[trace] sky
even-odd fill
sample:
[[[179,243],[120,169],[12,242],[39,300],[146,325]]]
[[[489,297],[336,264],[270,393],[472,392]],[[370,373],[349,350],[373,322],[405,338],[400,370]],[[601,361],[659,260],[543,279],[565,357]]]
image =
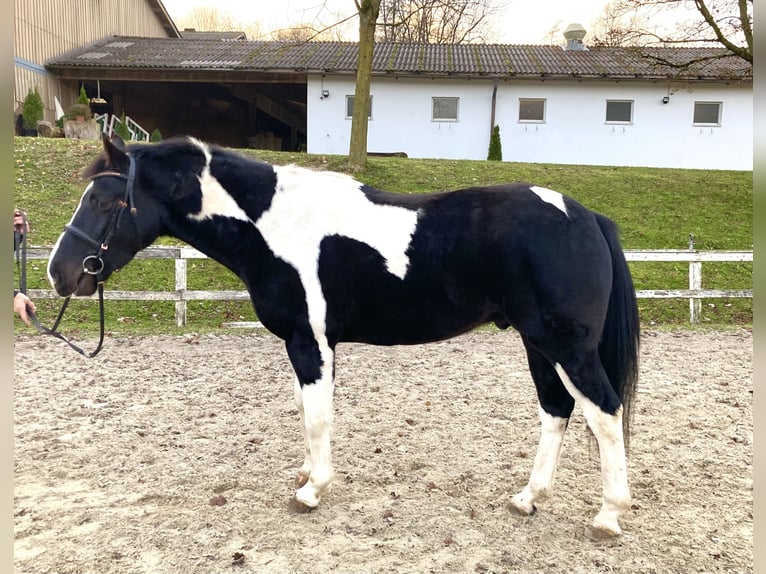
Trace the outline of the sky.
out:
[[[179,22],[197,6],[205,6],[215,8],[222,13],[228,14],[235,23],[259,22],[262,31],[287,27],[292,23],[315,22],[320,25],[337,21],[356,12],[354,0],[270,0],[246,3],[241,0],[162,0],[172,19],[181,27]],[[602,12],[608,0],[498,0],[498,4],[507,4],[493,24],[496,37],[491,40],[498,43],[521,44],[533,44],[550,43],[546,38],[548,32],[558,24],[561,30],[571,23],[580,23],[587,31],[591,24]],[[356,31],[356,23],[352,23],[351,30]],[[356,41],[357,35],[346,39]]]

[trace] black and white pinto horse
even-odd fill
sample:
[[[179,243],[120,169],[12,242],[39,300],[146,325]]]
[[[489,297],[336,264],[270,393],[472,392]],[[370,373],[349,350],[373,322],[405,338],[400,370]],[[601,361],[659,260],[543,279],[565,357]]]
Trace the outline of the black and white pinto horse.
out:
[[[49,280],[61,296],[94,294],[98,284],[163,234],[181,239],[232,270],[247,285],[257,316],[267,329],[285,341],[287,353],[296,374],[295,397],[305,435],[305,460],[297,476],[293,510],[314,509],[332,482],[331,435],[335,348],[340,341],[385,345],[409,345],[444,340],[490,322],[501,328],[513,327],[520,333],[539,400],[541,437],[528,484],[512,498],[509,508],[525,516],[534,513],[537,503],[550,495],[568,420],[575,404],[579,404],[599,447],[604,501],[591,526],[592,535],[604,537],[621,534],[618,518],[630,505],[625,448],[630,402],[636,388],[639,324],[633,284],[613,222],[555,191],[523,183],[419,195],[384,192],[365,185],[344,174],[260,162],[192,138],[177,138],[158,144],[125,146],[121,140],[104,140],[104,152],[86,172],[91,179],[69,224],[57,241],[48,265]]]

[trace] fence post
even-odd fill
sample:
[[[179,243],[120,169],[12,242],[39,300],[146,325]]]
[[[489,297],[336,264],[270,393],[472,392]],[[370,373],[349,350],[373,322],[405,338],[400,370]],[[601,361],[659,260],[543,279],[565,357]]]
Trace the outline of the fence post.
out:
[[[702,261],[690,261],[689,266],[689,290],[702,290]],[[689,298],[690,314],[690,323],[695,324],[699,321],[699,317],[701,313],[701,299],[697,298]],[[694,252],[694,238],[693,234],[689,234],[689,250]]]
[[[187,303],[184,297],[187,285],[187,260],[179,255],[175,260],[175,289],[179,294],[181,298],[175,304],[175,314],[176,324],[179,328],[186,325],[186,317]]]

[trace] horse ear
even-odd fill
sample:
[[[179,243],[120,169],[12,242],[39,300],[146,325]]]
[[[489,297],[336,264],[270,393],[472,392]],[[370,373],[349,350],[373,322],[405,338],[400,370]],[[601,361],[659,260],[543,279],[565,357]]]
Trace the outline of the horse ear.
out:
[[[115,165],[121,165],[122,161],[126,158],[125,144],[121,137],[115,134],[110,139],[106,134],[102,134],[102,139],[104,146],[104,150],[108,164]]]

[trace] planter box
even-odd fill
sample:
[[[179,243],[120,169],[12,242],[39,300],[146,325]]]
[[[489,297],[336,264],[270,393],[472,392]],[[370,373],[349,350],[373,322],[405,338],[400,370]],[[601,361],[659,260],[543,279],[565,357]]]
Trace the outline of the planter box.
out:
[[[101,131],[99,125],[95,119],[79,121],[75,120],[68,120],[64,122],[64,134],[66,138],[85,140],[99,140],[101,136]]]

